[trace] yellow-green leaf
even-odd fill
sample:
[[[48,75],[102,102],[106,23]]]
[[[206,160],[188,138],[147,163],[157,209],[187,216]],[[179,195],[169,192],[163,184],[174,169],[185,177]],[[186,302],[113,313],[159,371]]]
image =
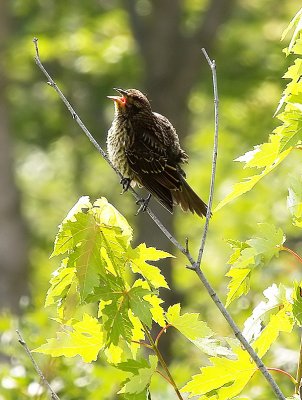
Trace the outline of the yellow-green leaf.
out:
[[[199,313],[187,313],[180,315],[181,308],[179,303],[174,305],[169,307],[166,316],[167,322],[173,326],[178,330],[185,336],[190,340],[195,340],[201,337],[205,337],[210,336],[214,333],[212,331],[204,321],[199,320]]]
[[[158,361],[157,357],[152,354],[149,358],[149,364],[147,367],[139,368],[135,371],[135,374],[130,377],[118,393],[134,393],[132,394],[140,393],[147,387],[149,386],[152,376],[156,369]]]
[[[260,174],[254,175],[246,178],[241,182],[234,185],[232,190],[217,206],[213,212],[216,212],[230,202],[245,193],[251,190],[262,178],[268,174],[280,164],[290,153],[291,149],[289,149],[279,154],[275,161],[271,164],[266,167]]]
[[[96,360],[96,359],[99,352],[103,346],[103,333],[100,325],[96,319],[87,314],[84,313],[82,321],[75,323],[72,327],[71,331],[66,330],[63,332],[58,332],[56,338],[48,339],[47,343],[34,350],[39,353],[48,354],[54,357],[62,356],[69,357],[73,357],[79,354],[86,363]]]
[[[226,303],[226,307],[228,307],[232,301],[248,293],[250,287],[249,280],[249,276],[251,272],[251,268],[231,268],[226,275],[226,276],[231,278],[231,280],[229,284],[228,285],[228,293]]]

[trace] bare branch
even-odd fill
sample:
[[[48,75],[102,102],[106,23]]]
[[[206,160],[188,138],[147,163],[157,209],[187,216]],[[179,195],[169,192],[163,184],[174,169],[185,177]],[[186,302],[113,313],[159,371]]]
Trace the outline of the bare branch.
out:
[[[215,124],[214,141],[212,163],[212,171],[208,207],[205,225],[197,261],[190,269],[194,270],[202,283],[204,285],[210,296],[232,329],[237,338],[250,355],[263,375],[271,386],[278,399],[286,400],[277,384],[257,354],[248,342],[231,316],[228,312],[218,296],[205,276],[200,267],[202,257],[206,240],[211,212],[214,190],[216,167],[218,147],[218,130],[219,124],[218,93],[215,61],[210,59],[205,49],[203,47],[202,51],[211,69],[213,81],[214,103],[215,113],[214,111]]]
[[[190,253],[187,246],[182,246],[170,232],[165,227],[148,206],[145,210],[151,218],[170,241],[186,256],[190,263],[189,269],[194,270],[198,277],[205,287],[214,302],[228,323],[237,338],[250,355],[253,360],[268,382],[271,386],[277,398],[281,400],[286,400],[283,394],[263,363],[254,350],[244,337],[236,324],[224,306],[222,302],[203,273],[200,268],[200,263],[208,229],[205,225],[201,247],[201,251],[196,262]],[[123,178],[121,173],[113,166],[104,150],[100,146],[83,123],[61,91],[55,83],[40,61],[37,42],[38,41],[35,37],[34,42],[36,51],[36,55],[35,59],[36,63],[40,69],[47,78],[49,83],[55,90],[68,109],[72,116],[92,143],[120,178]],[[203,51],[212,70],[213,76],[215,111],[215,134],[213,156],[212,175],[209,202],[209,208],[206,220],[206,224],[208,227],[213,196],[216,165],[218,138],[218,100],[215,62],[211,61],[204,50]],[[129,190],[137,200],[141,200],[138,194],[130,187]]]
[[[16,332],[18,337],[19,342],[25,350],[33,365],[36,371],[44,385],[49,391],[51,395],[52,400],[61,400],[51,387],[49,383],[43,374],[41,370],[36,362],[33,357],[31,352],[21,334],[18,329]]]
[[[205,49],[202,47],[202,51],[211,69],[212,73],[213,86],[214,98],[214,118],[215,122],[214,137],[214,141],[212,161],[212,168],[210,188],[209,198],[208,203],[208,207],[204,229],[196,265],[196,268],[200,268],[200,265],[205,245],[211,214],[214,192],[217,159],[218,149],[218,143],[219,121],[219,103],[217,83],[216,68],[215,60],[211,61]]]

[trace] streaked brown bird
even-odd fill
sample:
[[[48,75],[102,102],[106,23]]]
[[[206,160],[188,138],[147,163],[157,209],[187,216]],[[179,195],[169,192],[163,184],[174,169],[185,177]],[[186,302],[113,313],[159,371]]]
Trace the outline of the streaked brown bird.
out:
[[[112,125],[108,132],[107,143],[107,149],[109,157],[114,166],[126,177],[122,181],[124,190],[135,183],[146,188],[169,212],[173,213],[173,205],[179,204],[184,211],[190,211],[197,214],[201,217],[207,214],[207,205],[202,201],[185,180],[186,176],[180,165],[188,161],[188,155],[181,149],[178,136],[175,129],[166,117],[152,111],[151,106],[146,96],[136,89],[115,89],[121,96],[107,96],[113,100],[115,105],[115,113]]]

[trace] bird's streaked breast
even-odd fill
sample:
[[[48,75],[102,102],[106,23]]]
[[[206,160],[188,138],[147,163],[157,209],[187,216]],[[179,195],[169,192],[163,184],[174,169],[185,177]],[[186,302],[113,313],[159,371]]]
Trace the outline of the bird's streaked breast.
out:
[[[130,144],[131,139],[129,133],[129,128],[123,120],[123,124],[122,122],[115,119],[114,120],[111,127],[108,132],[107,141],[107,149],[108,155],[110,160],[113,164],[122,174],[125,177],[133,178],[133,173],[131,170],[125,153],[126,149]]]

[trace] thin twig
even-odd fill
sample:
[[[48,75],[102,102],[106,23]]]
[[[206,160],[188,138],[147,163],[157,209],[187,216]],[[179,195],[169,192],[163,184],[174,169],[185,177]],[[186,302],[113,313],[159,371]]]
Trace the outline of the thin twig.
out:
[[[172,382],[169,380],[169,378],[164,375],[161,371],[157,370],[155,372],[157,373],[165,379],[169,384],[173,386]]]
[[[217,85],[215,63],[211,61],[204,49],[203,51],[213,72],[213,82],[215,94],[215,134],[213,156],[212,176],[208,208],[205,227],[197,261],[194,260],[187,247],[183,247],[169,231],[165,227],[148,206],[146,211],[151,218],[170,241],[186,256],[190,263],[189,268],[194,270],[200,280],[203,284],[216,305],[232,329],[235,335],[250,355],[263,375],[271,386],[278,399],[285,400],[285,398],[278,386],[254,350],[247,341],[217,295],[200,268],[200,264],[207,234],[213,197],[217,153],[218,133],[218,102]],[[68,109],[72,116],[92,143],[121,179],[123,175],[113,166],[104,150],[99,145],[86,127],[75,112],[61,91],[55,83],[40,61],[37,40],[35,37],[34,41],[36,52],[35,62],[40,69],[47,78],[49,83],[55,90]],[[129,190],[138,201],[140,197],[130,186]]]
[[[173,325],[170,324],[168,324],[164,326],[159,332],[155,340],[155,345],[158,346],[158,344],[159,340],[163,333],[166,333],[167,329]]]
[[[183,398],[174,380],[166,363],[160,351],[154,341],[149,331],[148,327],[144,324],[143,323],[144,330],[147,337],[154,351],[158,358],[159,362],[166,373],[169,380],[172,385],[179,400],[183,400]]]
[[[19,340],[19,342],[25,350],[33,365],[36,371],[44,385],[49,391],[53,400],[61,400],[51,387],[38,365],[34,359],[29,348],[28,347],[19,330],[16,330]]]
[[[302,258],[295,252],[291,249],[285,246],[281,246],[281,250],[287,251],[287,252],[291,254],[301,263],[302,263]]]
[[[214,138],[214,142],[212,160],[212,167],[211,178],[210,189],[206,219],[200,247],[198,255],[197,263],[195,264],[195,268],[200,268],[200,266],[204,250],[210,220],[213,200],[214,192],[215,181],[217,160],[218,148],[219,109],[219,103],[217,83],[216,69],[216,65],[215,60],[211,61],[205,49],[202,47],[202,51],[211,69],[212,73],[213,86],[214,100],[214,117],[215,123]]]
[[[271,371],[276,372],[282,374],[286,376],[290,379],[293,384],[296,384],[296,379],[289,373],[288,372],[278,368],[271,367],[267,367],[268,370]]]
[[[152,349],[152,346],[144,342],[139,341],[131,340],[131,343],[137,344],[147,348]]]

